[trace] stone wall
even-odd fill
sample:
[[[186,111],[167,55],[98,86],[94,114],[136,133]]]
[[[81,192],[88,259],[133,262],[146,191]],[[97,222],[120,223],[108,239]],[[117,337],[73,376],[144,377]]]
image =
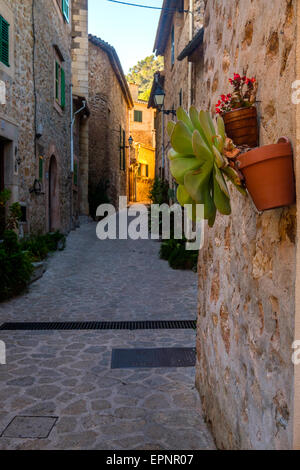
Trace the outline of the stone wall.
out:
[[[13,203],[19,200],[29,205],[30,197],[28,189],[32,183],[32,166],[35,162],[34,157],[34,103],[33,82],[32,78],[33,72],[32,49],[33,45],[31,0],[25,0],[19,3],[12,0],[0,0],[0,14],[10,23],[10,68],[0,64],[0,80],[5,82],[6,94],[6,104],[0,105],[0,134],[4,148],[4,155],[5,187],[11,190]],[[22,181],[22,188],[19,188],[19,177]],[[19,160],[20,166],[16,161]]]
[[[69,230],[70,216],[70,190],[69,169],[70,141],[70,97],[69,88],[71,81],[71,27],[64,20],[57,0],[47,0],[16,2],[12,0],[0,0],[0,12],[3,16],[10,15],[11,34],[11,60],[10,69],[4,70],[0,66],[0,79],[6,81],[6,105],[2,105],[0,110],[2,122],[0,135],[5,139],[4,143],[7,148],[7,173],[5,177],[5,186],[13,190],[13,201],[18,201],[27,208],[27,224],[24,224],[24,230],[30,232],[44,232],[49,230],[49,167],[51,155],[55,155],[57,162],[57,204],[55,227],[64,230]],[[66,79],[66,104],[64,109],[57,107],[55,101],[55,54],[58,49],[60,52]],[[35,179],[39,179],[39,162],[41,156],[43,160],[42,192],[38,195],[30,191],[33,187]]]
[[[89,41],[89,100],[91,112],[91,116],[89,122],[89,174],[90,188],[93,190],[100,180],[109,183],[108,194],[112,203],[117,204],[119,196],[126,196],[128,192],[128,172],[129,158],[128,149],[125,150],[126,154],[126,170],[120,169],[120,127],[125,130],[126,135],[125,140],[125,144],[128,148],[129,130],[129,108],[110,60],[106,51]]]
[[[244,198],[231,187],[232,215],[228,217],[218,216],[214,229],[207,230],[204,247],[199,256],[199,308],[197,346],[197,384],[206,417],[212,428],[218,447],[234,449],[284,449],[292,447],[293,413],[293,366],[291,360],[291,348],[294,330],[295,247],[296,227],[295,207],[273,210],[258,215],[249,198]],[[236,71],[258,79],[258,108],[260,123],[260,145],[274,143],[280,135],[287,135],[295,144],[295,113],[291,104],[291,84],[295,79],[296,0],[273,0],[271,9],[269,0],[219,0],[207,2],[205,16],[204,69],[198,76],[202,76],[201,93],[197,93],[197,104],[213,110],[219,94],[230,91],[228,80]]]
[[[88,0],[73,0],[72,5],[72,73],[73,95],[75,99],[78,97],[82,98],[88,103],[89,83],[88,60]],[[89,172],[89,146],[88,142],[89,134],[89,123],[86,115],[82,113],[79,117],[79,125],[78,132],[75,136],[79,145],[78,154],[78,176],[79,174],[78,186],[76,194],[73,193],[73,199],[77,199],[77,203],[74,211],[81,215],[89,215],[88,196]],[[78,106],[82,107],[82,100]]]
[[[35,2],[34,14],[35,30],[35,56],[34,81],[37,104],[36,115],[36,127],[38,132],[41,125],[41,137],[36,140],[36,159],[32,166],[31,185],[39,174],[39,157],[43,157],[44,162],[43,189],[43,194],[38,196],[31,194],[31,221],[35,231],[41,231],[59,229],[67,232],[70,228],[71,215],[70,198],[71,190],[70,167],[70,95],[71,73],[71,25],[65,21],[59,6],[55,0],[40,0]],[[65,73],[65,108],[61,107],[55,100],[55,63],[57,55],[61,57],[61,63]],[[50,162],[52,157],[56,159],[57,171],[57,179],[53,204],[56,206],[53,219],[50,223],[49,192]]]

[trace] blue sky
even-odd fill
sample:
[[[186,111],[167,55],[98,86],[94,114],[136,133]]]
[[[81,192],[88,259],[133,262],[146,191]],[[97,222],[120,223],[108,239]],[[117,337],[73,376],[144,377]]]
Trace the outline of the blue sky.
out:
[[[99,37],[114,46],[119,56],[125,73],[140,60],[147,56],[152,54],[157,26],[159,21],[160,11],[123,5],[112,3],[106,0],[89,0],[89,32]],[[162,0],[123,0],[132,3],[162,7]]]

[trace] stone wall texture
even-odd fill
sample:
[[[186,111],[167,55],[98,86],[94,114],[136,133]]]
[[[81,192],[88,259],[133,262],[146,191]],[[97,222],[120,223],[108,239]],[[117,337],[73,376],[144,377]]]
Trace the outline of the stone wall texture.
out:
[[[14,160],[12,167],[6,175],[5,186],[13,190],[13,201],[18,201],[27,207],[27,222],[25,230],[29,232],[44,232],[50,229],[49,220],[49,171],[50,159],[54,154],[57,164],[57,186],[56,201],[57,209],[55,227],[67,232],[70,222],[70,173],[69,169],[70,147],[70,102],[71,64],[71,27],[64,20],[57,0],[45,0],[16,2],[12,0],[1,0],[0,6],[3,16],[10,15],[11,29],[14,33],[11,38],[12,61],[10,69],[6,71],[0,68],[0,79],[6,81],[6,105],[2,105],[0,111],[3,124],[1,134],[6,139],[5,129],[12,125],[13,134],[5,142],[8,148],[13,145],[12,159],[18,158],[20,162],[19,168]],[[62,109],[55,105],[55,49],[60,51],[66,79],[66,107]],[[38,195],[31,192],[35,179],[39,178],[39,157],[43,157],[42,193]],[[41,135],[36,139],[36,132]],[[6,164],[10,165],[9,159]]]
[[[38,178],[38,158],[43,155],[44,160],[43,195],[38,196],[31,194],[31,219],[36,231],[42,231],[56,229],[68,231],[70,227],[71,202],[70,198],[71,190],[70,167],[70,95],[71,73],[71,25],[64,21],[62,14],[55,1],[40,0],[35,2],[34,14],[35,28],[35,92],[37,101],[36,120],[37,129],[42,125],[42,135],[37,141],[37,156],[36,161],[32,163],[32,169],[35,168],[35,177]],[[66,103],[64,109],[55,104],[55,49],[60,51],[62,59],[62,66],[65,72],[65,91]],[[54,221],[49,222],[49,183],[50,161],[53,156],[56,160],[57,170],[56,199],[54,203],[57,207],[57,213]]]
[[[218,216],[215,227],[206,232],[204,247],[199,256],[199,301],[197,347],[197,384],[207,420],[211,425],[218,447],[234,449],[284,449],[292,447],[293,416],[293,367],[291,356],[294,328],[295,250],[296,218],[295,207],[273,210],[258,215],[249,198],[244,198],[231,187],[232,215],[228,217]],[[295,116],[291,102],[291,84],[295,80],[296,28],[296,0],[273,0],[271,9],[268,0],[213,0],[205,3],[204,69],[197,76],[203,78],[196,85],[203,90],[196,94],[197,100],[195,104],[213,110],[219,95],[230,90],[228,79],[235,72],[256,76],[258,83],[258,108],[260,123],[260,145],[276,142],[279,136],[286,135],[295,143]]]
[[[126,135],[125,140],[125,144],[128,148],[129,130],[129,108],[110,60],[106,51],[89,41],[89,100],[91,112],[91,116],[89,120],[89,180],[90,188],[93,190],[100,180],[108,183],[108,196],[113,204],[118,204],[118,197],[128,195],[128,176],[129,156],[128,149],[126,149],[126,170],[120,169],[120,127],[125,130]]]
[[[291,360],[294,337],[296,257],[296,208],[292,207],[274,210],[259,214],[248,197],[242,196],[231,186],[232,215],[228,217],[218,215],[214,229],[206,229],[204,246],[199,255],[199,307],[198,312],[196,384],[200,394],[206,418],[211,427],[218,447],[228,449],[285,449],[293,447],[294,367]],[[202,23],[205,29],[204,44],[193,53],[191,66],[186,58],[171,65],[171,28],[165,52],[165,108],[170,109],[179,105],[179,90],[183,89],[182,104],[187,109],[189,101],[200,109],[208,109],[213,113],[220,94],[231,92],[229,80],[235,72],[258,78],[258,108],[261,145],[275,143],[280,136],[288,136],[296,149],[296,111],[291,101],[291,85],[296,78],[296,0],[274,0],[271,8],[269,0],[208,0],[194,3],[194,36]],[[173,18],[175,33],[175,58],[189,42],[189,22],[187,14],[176,12]],[[170,144],[165,130],[162,143],[160,115],[156,125],[158,167],[161,161],[161,143],[166,155]],[[173,184],[166,159],[166,178]],[[189,73],[192,74],[192,87],[189,91]],[[164,117],[165,125],[171,117]]]

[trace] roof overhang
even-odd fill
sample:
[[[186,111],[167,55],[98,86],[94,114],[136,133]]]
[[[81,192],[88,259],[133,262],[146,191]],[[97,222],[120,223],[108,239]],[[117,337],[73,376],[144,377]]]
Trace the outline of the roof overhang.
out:
[[[201,47],[202,47],[204,38],[204,28],[202,27],[194,37],[187,45],[182,51],[179,55],[177,59],[180,61],[184,60],[184,58],[188,57],[189,61],[193,61],[193,56],[196,51]]]
[[[164,0],[158,26],[153,52],[157,55],[162,55],[164,54],[171,28],[174,13],[175,13],[176,9],[180,9],[182,6],[182,2],[179,0]]]
[[[117,53],[113,46],[99,38],[90,34],[89,35],[89,41],[93,44],[97,46],[106,52],[109,58],[110,62],[118,80],[125,99],[129,108],[132,109],[134,106],[133,100],[130,91],[122,66]]]

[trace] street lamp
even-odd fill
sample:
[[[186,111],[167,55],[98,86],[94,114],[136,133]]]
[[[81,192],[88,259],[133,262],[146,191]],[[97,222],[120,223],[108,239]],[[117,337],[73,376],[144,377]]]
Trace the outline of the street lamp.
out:
[[[130,148],[131,146],[132,148],[133,143],[133,139],[131,135],[128,140]]]
[[[161,109],[162,108],[164,104],[165,94],[164,90],[159,86],[158,86],[154,95],[154,102],[157,107],[157,108]]]
[[[176,111],[172,109],[173,110],[165,110],[163,109],[165,97],[165,93],[163,89],[159,86],[156,89],[154,96],[154,102],[159,112],[161,112],[166,115],[173,114],[171,115],[176,116]]]

